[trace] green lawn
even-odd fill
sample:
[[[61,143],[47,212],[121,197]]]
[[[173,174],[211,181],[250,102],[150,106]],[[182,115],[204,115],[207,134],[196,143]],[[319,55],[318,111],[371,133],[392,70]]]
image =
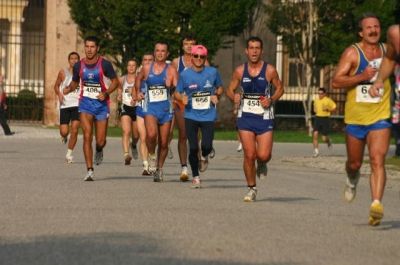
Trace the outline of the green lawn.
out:
[[[302,131],[291,131],[275,130],[274,133],[274,142],[291,143],[312,143],[312,137],[308,136],[308,132]],[[237,132],[234,130],[216,130],[214,140],[228,140],[237,141]],[[335,144],[345,144],[345,137],[343,132],[339,133],[336,132],[329,134],[329,136]],[[386,164],[396,169],[400,170],[400,157],[394,156],[396,157],[387,157]],[[109,127],[107,132],[107,136],[114,137],[121,137],[122,133],[122,129],[119,127]],[[178,132],[175,128],[174,133],[174,139],[177,139]],[[47,127],[53,129],[58,129],[58,127]],[[394,144],[394,140],[392,136],[391,144]],[[364,163],[369,163],[369,161],[364,161]],[[80,129],[80,133],[82,133],[81,128]]]

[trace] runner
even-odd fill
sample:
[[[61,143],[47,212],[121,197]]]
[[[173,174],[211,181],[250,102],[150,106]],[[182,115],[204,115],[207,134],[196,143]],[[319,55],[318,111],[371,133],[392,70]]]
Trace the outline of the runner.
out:
[[[119,82],[116,74],[110,62],[97,54],[100,48],[98,38],[94,36],[85,37],[84,44],[84,48],[86,57],[74,65],[72,81],[69,85],[62,90],[64,95],[71,93],[81,84],[80,91],[79,105],[80,119],[84,135],[83,148],[87,168],[87,172],[84,181],[94,181],[94,175],[93,160],[96,165],[101,165],[103,158],[103,149],[106,144],[106,139],[108,120],[110,109],[109,105],[110,101],[109,96],[118,86]],[[96,152],[93,158],[92,142],[93,138],[93,124],[96,129],[95,137],[96,139]],[[108,81],[111,80],[111,84],[107,86]]]
[[[192,67],[181,73],[175,93],[175,99],[181,102],[185,105],[185,109],[184,113],[186,133],[189,141],[189,161],[193,175],[192,188],[201,188],[201,180],[198,172],[204,172],[208,166],[208,156],[212,149],[212,143],[214,136],[214,122],[217,117],[216,105],[220,96],[223,92],[222,81],[216,68],[204,65],[207,59],[207,48],[201,45],[195,45],[192,49]],[[198,131],[201,130],[201,160],[198,156],[199,151],[198,146]]]
[[[283,95],[284,90],[275,67],[268,63],[261,60],[261,55],[263,52],[263,41],[258,37],[250,37],[246,43],[245,52],[248,58],[248,62],[236,68],[229,86],[227,90],[227,96],[236,104],[240,103],[238,114],[237,125],[238,130],[243,147],[244,155],[243,167],[247,182],[248,188],[248,193],[244,196],[243,201],[248,202],[255,202],[257,193],[256,180],[256,172],[259,179],[264,179],[268,173],[267,163],[271,158],[273,142],[274,116],[273,104]],[[242,92],[236,95],[235,91],[240,84],[242,87]],[[276,92],[272,95],[272,84]],[[257,159],[257,168],[254,164]]]
[[[332,112],[336,110],[336,103],[330,98],[326,96],[326,92],[325,88],[318,88],[318,98],[314,102],[314,107],[315,117],[313,127],[313,142],[314,152],[313,156],[314,158],[318,157],[319,153],[318,146],[318,140],[319,132],[321,132],[323,142],[327,143],[328,148],[331,149],[332,147],[332,143],[331,139],[327,136],[329,132],[330,126],[329,116],[330,116]]]
[[[347,90],[347,98],[345,107],[346,140],[347,154],[346,169],[347,177],[342,194],[342,199],[349,204],[356,198],[356,188],[360,178],[360,169],[363,164],[365,144],[368,148],[371,168],[370,184],[372,199],[369,222],[371,226],[379,225],[384,213],[384,209],[381,203],[386,182],[385,159],[389,146],[391,124],[389,120],[390,116],[390,80],[385,81],[384,88],[379,91],[382,97],[371,97],[368,92],[378,72],[380,62],[385,53],[386,45],[379,42],[381,31],[381,25],[379,17],[374,13],[368,12],[359,16],[358,31],[361,41],[350,46],[343,53],[332,81],[332,87]]]
[[[155,61],[149,65],[144,65],[137,78],[135,84],[136,94],[132,96],[134,100],[140,101],[144,99],[144,105],[143,109],[146,132],[146,142],[149,153],[148,160],[149,164],[148,168],[148,172],[153,175],[153,182],[163,182],[163,167],[168,151],[168,143],[169,133],[173,112],[170,95],[170,91],[174,89],[176,85],[178,76],[176,69],[172,66],[166,63],[167,58],[169,54],[169,46],[166,42],[160,41],[155,44],[154,54],[155,56]],[[142,82],[145,82],[147,86],[146,94],[141,93]],[[155,150],[158,142],[157,156]]]
[[[122,144],[124,155],[124,159],[125,165],[130,165],[133,156],[137,158],[137,153],[136,144],[139,138],[137,127],[136,118],[136,105],[131,105],[132,97],[132,89],[134,86],[136,75],[136,73],[139,63],[136,59],[129,59],[127,63],[127,74],[119,78],[118,96],[117,98],[119,102],[122,102],[121,108],[120,110],[121,124],[123,132],[122,140]],[[132,157],[129,153],[130,139],[131,131],[134,136],[133,137],[131,146],[132,152]]]
[[[63,95],[63,89],[71,83],[72,79],[72,74],[74,65],[80,60],[79,54],[75,52],[71,52],[68,56],[69,67],[63,69],[59,71],[54,87],[54,90],[57,96],[58,100],[58,107],[60,111],[60,128],[61,142],[64,144],[68,143],[67,151],[65,156],[67,163],[74,163],[72,153],[77,141],[78,131],[80,124],[78,108],[79,100],[79,88],[72,92],[66,95]],[[68,137],[69,133],[70,135],[69,143],[68,141]],[[71,125],[71,132],[70,129],[70,123]]]

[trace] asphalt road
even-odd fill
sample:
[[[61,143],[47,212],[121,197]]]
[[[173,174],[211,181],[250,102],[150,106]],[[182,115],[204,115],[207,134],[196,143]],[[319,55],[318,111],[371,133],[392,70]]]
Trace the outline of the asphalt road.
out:
[[[372,227],[367,224],[370,204],[370,196],[368,174],[362,174],[355,202],[349,205],[342,202],[341,193],[345,178],[341,162],[328,163],[345,159],[345,149],[343,145],[335,145],[331,151],[321,147],[321,156],[316,160],[308,159],[313,150],[311,144],[275,144],[267,178],[257,183],[258,191],[257,202],[245,203],[241,201],[247,190],[242,168],[242,153],[236,152],[237,142],[215,141],[216,157],[210,160],[209,168],[202,174],[203,188],[197,191],[190,188],[190,182],[183,183],[179,181],[180,168],[175,147],[173,160],[167,159],[164,168],[164,183],[154,183],[150,176],[141,176],[141,163],[136,159],[131,166],[124,166],[120,139],[110,138],[104,152],[104,163],[95,167],[95,182],[83,182],[85,171],[81,137],[74,152],[75,164],[67,164],[64,160],[66,147],[59,142],[58,131],[26,128],[16,130],[16,135],[11,137],[0,135],[0,265],[23,264],[169,264],[234,264],[298,265],[303,264],[350,264],[355,265],[400,264],[399,240],[400,236],[400,220],[398,179],[389,177],[384,198],[385,216],[380,226]],[[28,136],[31,130],[35,130],[35,135]]]

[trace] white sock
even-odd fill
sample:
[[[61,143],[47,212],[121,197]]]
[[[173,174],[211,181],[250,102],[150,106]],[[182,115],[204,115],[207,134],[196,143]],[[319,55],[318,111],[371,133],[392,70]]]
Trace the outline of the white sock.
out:
[[[317,153],[319,153],[318,149],[315,149],[315,153],[319,154]]]

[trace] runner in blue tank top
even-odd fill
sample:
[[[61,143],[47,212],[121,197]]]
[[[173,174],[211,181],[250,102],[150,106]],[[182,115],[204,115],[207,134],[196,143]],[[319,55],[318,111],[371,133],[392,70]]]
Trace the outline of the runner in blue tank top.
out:
[[[283,95],[284,91],[281,81],[275,68],[271,65],[261,60],[261,55],[263,52],[263,41],[258,37],[251,37],[247,40],[245,52],[248,58],[248,62],[236,68],[227,92],[227,96],[236,104],[240,103],[238,113],[237,126],[240,138],[242,142],[244,153],[244,161],[243,165],[248,187],[248,192],[243,199],[246,202],[252,202],[256,200],[257,191],[256,184],[256,171],[259,179],[265,178],[267,174],[267,163],[271,158],[273,139],[274,118],[273,103],[278,100]],[[235,94],[235,90],[240,84],[243,91],[239,94]],[[275,93],[272,94],[271,84],[275,89]],[[257,169],[254,161],[257,160]]]
[[[86,57],[74,65],[72,81],[70,85],[63,89],[63,94],[65,95],[75,90],[80,82],[81,88],[79,107],[81,125],[84,133],[84,154],[87,167],[87,174],[84,181],[92,181],[94,176],[93,163],[93,151],[92,147],[93,133],[93,123],[96,128],[96,153],[94,157],[94,164],[101,165],[103,158],[103,148],[106,144],[106,135],[108,123],[109,109],[109,94],[113,92],[118,86],[119,82],[116,74],[110,62],[97,55],[100,48],[98,38],[94,36],[88,36],[84,42],[84,48]],[[109,80],[112,80],[108,86]]]
[[[151,65],[144,65],[135,82],[135,89],[136,95],[132,95],[132,99],[138,101],[145,101],[146,108],[143,109],[146,131],[146,141],[149,154],[148,159],[148,172],[153,175],[154,182],[163,182],[163,173],[162,168],[168,152],[168,140],[170,127],[173,114],[170,95],[172,90],[176,87],[178,76],[176,69],[166,63],[167,58],[169,54],[169,47],[167,43],[163,42],[156,42],[154,52],[155,60]],[[147,87],[147,94],[141,93],[142,82],[145,80]],[[156,154],[156,148],[158,142],[157,157]]]

